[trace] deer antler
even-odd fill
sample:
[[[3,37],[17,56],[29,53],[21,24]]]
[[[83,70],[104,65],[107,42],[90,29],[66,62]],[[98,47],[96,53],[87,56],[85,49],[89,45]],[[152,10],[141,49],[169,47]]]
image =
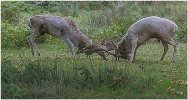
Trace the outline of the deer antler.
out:
[[[97,43],[95,43],[90,45],[89,45],[84,48],[81,49],[81,52],[83,52],[87,54],[87,55],[91,55],[92,53],[100,51],[104,51],[108,52],[108,51],[105,46],[101,45]]]
[[[111,42],[113,45],[116,51],[117,47],[111,39]]]

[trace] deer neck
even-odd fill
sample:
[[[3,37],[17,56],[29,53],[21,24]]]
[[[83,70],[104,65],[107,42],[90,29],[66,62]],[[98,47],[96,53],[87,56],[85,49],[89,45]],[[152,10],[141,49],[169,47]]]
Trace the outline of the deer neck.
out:
[[[129,38],[130,37],[126,35],[118,44],[118,47],[121,49],[123,49],[121,50],[127,53],[130,53],[131,51],[132,46],[131,45],[131,40],[133,39]]]

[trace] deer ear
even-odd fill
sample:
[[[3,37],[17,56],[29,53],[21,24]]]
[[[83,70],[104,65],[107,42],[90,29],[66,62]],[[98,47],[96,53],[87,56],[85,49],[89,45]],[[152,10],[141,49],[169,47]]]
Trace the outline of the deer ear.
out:
[[[112,40],[111,42],[113,45],[116,50],[117,48],[117,47]]]

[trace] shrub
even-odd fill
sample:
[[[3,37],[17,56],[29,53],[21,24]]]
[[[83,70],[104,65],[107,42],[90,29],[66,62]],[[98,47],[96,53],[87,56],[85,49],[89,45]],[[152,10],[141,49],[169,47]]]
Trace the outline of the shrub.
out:
[[[16,98],[14,99],[19,98],[22,96],[22,91],[20,87],[19,86],[19,79],[20,79],[18,71],[16,67],[14,66],[12,66],[11,61],[7,59],[3,59],[2,61],[1,68],[1,83],[2,81],[1,86],[1,95],[3,99],[7,99],[10,98],[8,99],[13,98],[11,99]]]
[[[16,6],[15,2],[12,2],[8,1],[10,2],[4,1],[3,1],[1,5],[1,9],[2,7],[1,12],[2,21],[4,21],[8,20],[9,24],[11,21],[11,23],[15,23],[19,21],[19,19],[17,18],[19,18],[21,14],[19,13],[21,12],[20,8]]]
[[[1,87],[2,91],[1,89],[1,95],[2,97],[0,98],[5,99],[18,99],[22,97],[22,91],[20,87],[19,86],[19,85],[11,83],[9,84],[7,84],[3,82],[1,83]]]
[[[16,26],[12,24],[9,24],[7,20],[6,22],[2,22],[1,27],[1,37],[2,35],[1,46],[3,48],[18,48],[28,46],[28,42],[27,37],[28,36],[32,33],[32,30],[26,25],[28,24],[23,24],[19,26]],[[51,38],[51,36],[47,35],[43,36],[42,36],[38,38],[37,37],[35,41],[38,43],[44,43],[46,41],[49,43],[55,43],[54,38]]]
[[[130,16],[124,19],[123,18],[119,18],[115,20],[114,21],[113,25],[109,27],[108,28],[103,30],[100,34],[95,35],[95,37],[98,37],[98,39],[103,39],[106,38],[111,39],[109,38],[118,37],[116,38],[121,39],[121,37],[123,37],[126,33],[128,29],[135,21],[136,20],[132,17]],[[103,40],[99,40],[101,41]]]
[[[1,26],[1,37],[2,35],[1,46],[3,48],[11,48],[18,47],[22,47],[27,45],[27,38],[26,36],[28,35],[29,31],[26,25],[25,24],[18,26],[20,27],[16,26],[12,25],[13,24],[8,24],[8,22],[4,22],[6,23],[2,23]]]

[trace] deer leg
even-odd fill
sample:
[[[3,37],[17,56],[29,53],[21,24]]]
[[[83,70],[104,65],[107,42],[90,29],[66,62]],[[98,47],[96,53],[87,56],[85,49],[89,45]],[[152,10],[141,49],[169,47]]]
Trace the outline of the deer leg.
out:
[[[38,37],[34,34],[32,34],[28,36],[28,40],[30,44],[31,47],[31,51],[34,56],[33,46],[34,48],[39,56],[40,56],[40,52],[35,42],[34,42],[36,37]]]
[[[173,45],[174,49],[174,54],[173,55],[172,62],[175,62],[178,50],[178,42],[174,41],[176,40],[170,39],[172,40],[168,43],[172,45]]]
[[[135,58],[137,46],[137,39],[133,39],[131,42],[132,47],[131,51],[131,55],[130,62],[134,62],[133,61]]]
[[[33,56],[34,54],[33,46],[29,38],[29,36],[26,38],[28,38],[28,42],[30,46],[30,49],[32,53]]]
[[[69,38],[66,37],[62,39],[67,43],[67,44],[70,49],[71,50],[73,59],[77,58],[76,57],[76,53],[74,51],[74,46],[72,42],[71,42]]]
[[[166,54],[168,50],[168,44],[162,41],[162,44],[164,48],[164,51],[162,56],[160,60],[161,62],[164,58],[164,57]]]

